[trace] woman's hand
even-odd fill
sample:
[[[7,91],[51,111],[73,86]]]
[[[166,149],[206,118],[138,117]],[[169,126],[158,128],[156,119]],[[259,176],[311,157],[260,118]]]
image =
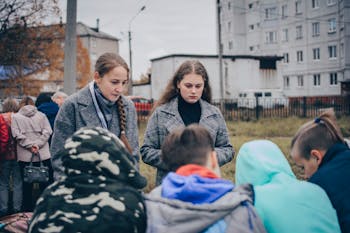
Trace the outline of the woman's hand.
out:
[[[31,152],[37,154],[39,151],[39,146],[35,145],[32,145],[31,150]]]

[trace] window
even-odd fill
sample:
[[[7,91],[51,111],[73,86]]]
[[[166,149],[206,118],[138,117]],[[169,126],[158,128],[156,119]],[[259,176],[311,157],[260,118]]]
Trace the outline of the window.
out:
[[[262,97],[263,96],[262,92],[254,92],[254,96],[257,97]]]
[[[336,4],[336,0],[327,0],[327,5],[330,5],[328,6]]]
[[[336,19],[334,18],[332,18],[328,20],[328,22],[329,28],[328,33],[332,33],[336,32]]]
[[[320,35],[320,23],[318,22],[314,22],[316,23],[312,23],[312,36],[315,37]]]
[[[289,76],[284,76],[283,79],[283,83],[285,88],[289,88],[290,86],[290,81]]]
[[[320,80],[321,82],[320,78],[320,74],[314,74],[313,77],[313,82],[314,86],[320,86]]]
[[[296,39],[302,39],[302,27],[303,26],[300,25],[296,26]]]
[[[287,17],[287,5],[282,5],[281,10],[282,19],[288,18]]]
[[[339,26],[340,30],[343,30],[344,28],[344,15],[340,15],[339,18]]]
[[[252,51],[254,50],[254,46],[249,46],[249,50]]]
[[[267,20],[276,19],[277,15],[277,9],[276,7],[273,7],[269,8],[265,8],[265,19]]]
[[[250,24],[252,25],[249,25],[249,29],[252,30],[254,30],[254,24]]]
[[[231,8],[231,2],[228,2],[228,10],[232,9]]]
[[[97,62],[97,56],[96,52],[92,52],[91,55],[91,61],[95,62],[96,60]]]
[[[276,43],[277,41],[277,33],[276,31],[272,31],[270,32],[266,32],[265,34],[266,38],[265,36],[265,41],[267,44]]]
[[[249,3],[251,4],[248,4],[248,8],[251,9],[253,8],[253,3]]]
[[[272,93],[270,92],[265,92],[264,95],[266,97],[271,97],[272,95]]]
[[[301,0],[296,0],[295,5],[295,13],[297,14],[301,14]]]
[[[288,40],[288,29],[286,28],[284,29],[282,29],[282,39],[280,39],[284,42],[287,42]]]
[[[228,22],[227,26],[228,28],[228,32],[232,31],[231,30],[231,22]]]
[[[298,87],[303,87],[304,85],[304,81],[302,80],[304,80],[302,75],[298,75],[297,78],[297,83]]]
[[[340,55],[342,59],[344,56],[344,43],[341,43],[340,46]]]
[[[320,60],[320,48],[313,48],[313,60]]]
[[[311,4],[313,9],[318,8],[319,8],[319,0],[311,0]]]
[[[297,62],[302,62],[303,60],[303,51],[297,51]]]
[[[330,76],[330,85],[337,85],[338,84],[337,80],[338,82],[337,77],[337,73],[330,73],[329,78]]]
[[[233,49],[233,45],[232,41],[229,41],[228,46],[229,50],[232,50]]]
[[[91,40],[91,44],[92,48],[96,48],[97,47],[97,43],[96,38],[92,37]]]
[[[289,54],[287,53],[283,53],[283,62],[285,63],[289,63]]]
[[[336,58],[337,56],[336,45],[330,45],[332,46],[328,46],[329,58]]]

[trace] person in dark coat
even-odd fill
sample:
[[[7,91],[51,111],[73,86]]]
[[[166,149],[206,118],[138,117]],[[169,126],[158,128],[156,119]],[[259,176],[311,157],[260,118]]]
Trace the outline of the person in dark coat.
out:
[[[41,93],[38,97],[35,103],[36,106],[39,111],[45,114],[49,121],[51,128],[54,129],[54,123],[60,107],[67,97],[68,96],[64,92],[58,91],[53,94],[46,92]],[[51,146],[51,142],[52,134],[49,139],[49,143]]]
[[[340,129],[336,122],[334,111],[330,110],[323,113],[315,119],[305,124],[298,130],[291,143],[292,150],[291,155],[297,164],[303,166],[305,173],[305,177],[310,182],[317,184],[325,190],[336,210],[342,233],[350,233],[350,179],[350,149],[344,139]]]

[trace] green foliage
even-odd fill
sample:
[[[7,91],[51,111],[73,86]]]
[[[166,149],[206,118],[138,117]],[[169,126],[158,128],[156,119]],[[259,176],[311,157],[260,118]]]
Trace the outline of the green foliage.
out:
[[[234,181],[235,167],[236,156],[240,148],[244,143],[252,140],[263,139],[271,140],[279,146],[285,155],[291,166],[293,171],[298,178],[302,179],[302,169],[293,162],[290,156],[290,143],[292,138],[300,126],[310,120],[312,118],[302,118],[290,117],[288,118],[277,118],[263,119],[256,121],[247,122],[239,121],[227,121],[227,125],[229,132],[231,142],[235,148],[236,154],[233,160],[229,163],[221,167],[222,178]],[[148,192],[154,188],[155,184],[155,169],[152,167],[140,162],[140,167],[141,173],[148,179],[148,184],[144,191]],[[350,137],[350,116],[342,116],[338,118],[338,123],[345,137]],[[140,133],[139,131],[140,145],[142,145],[146,123],[140,123]]]

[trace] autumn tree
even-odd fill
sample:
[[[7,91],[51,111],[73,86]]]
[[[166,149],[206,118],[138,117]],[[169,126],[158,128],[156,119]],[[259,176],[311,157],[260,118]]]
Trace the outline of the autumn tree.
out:
[[[4,1],[0,1],[0,54],[0,65],[5,72],[7,80],[2,86],[6,93],[14,95],[37,95],[45,82],[53,82],[59,85],[63,83],[64,37],[64,25],[60,24],[54,25],[44,26],[43,21],[47,16],[58,17],[59,11],[57,0],[8,0]],[[77,76],[78,88],[86,84],[90,77],[90,63],[88,51],[83,46],[79,38],[77,41]],[[45,75],[48,76],[45,81]]]
[[[55,25],[43,26],[28,28],[25,33],[27,39],[22,41],[26,47],[26,54],[20,54],[22,63],[29,65],[11,65],[9,75],[7,82],[7,87],[4,87],[6,93],[14,95],[24,95],[22,94],[37,96],[45,83],[48,82],[54,83],[59,86],[63,86],[64,68],[64,25],[60,24]],[[77,38],[77,87],[81,88],[87,84],[90,80],[90,62],[88,50],[83,45],[83,44],[79,38]],[[14,47],[10,49],[14,52]],[[20,52],[24,50],[19,50]]]
[[[35,33],[34,28],[42,24],[42,21],[48,16],[58,16],[59,10],[57,3],[57,0],[7,0],[5,1],[0,1],[0,55],[0,64],[5,71],[8,79],[10,79],[9,85],[16,84],[17,89],[19,89],[20,95],[24,93],[23,84],[24,80],[20,79],[29,73],[40,69],[47,64],[47,60],[42,56],[44,49],[42,46],[41,35]],[[19,78],[15,84],[15,78]]]
[[[60,10],[58,6],[58,0],[2,0],[0,3],[0,35],[17,26],[17,25],[21,25],[25,27],[33,27],[37,26],[42,25],[42,21],[49,16],[58,16]]]

